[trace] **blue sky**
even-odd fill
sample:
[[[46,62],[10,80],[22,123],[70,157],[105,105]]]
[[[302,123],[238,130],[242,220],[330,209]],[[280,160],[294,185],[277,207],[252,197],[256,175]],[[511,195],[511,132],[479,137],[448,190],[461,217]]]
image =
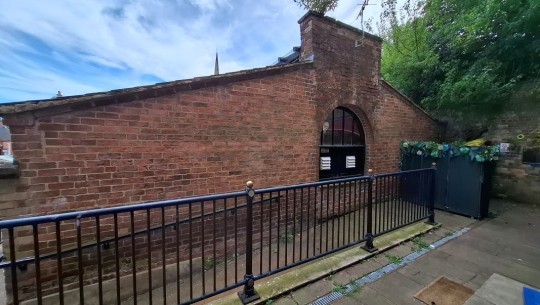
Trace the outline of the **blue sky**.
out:
[[[91,0],[78,1],[71,0],[0,0],[0,103],[37,99],[51,98],[59,89],[66,96],[124,88],[213,74],[215,51],[219,52],[221,73],[270,65],[300,43],[298,19],[306,12],[291,0],[252,1],[248,0]],[[362,26],[356,18],[361,0],[341,0],[337,9],[327,15],[357,27]],[[366,18],[380,14],[380,1],[370,1],[371,5],[366,10]]]

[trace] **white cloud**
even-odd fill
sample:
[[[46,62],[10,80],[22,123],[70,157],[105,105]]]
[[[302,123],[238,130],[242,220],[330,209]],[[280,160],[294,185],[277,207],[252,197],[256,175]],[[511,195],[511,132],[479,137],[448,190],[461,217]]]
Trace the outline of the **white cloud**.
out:
[[[291,0],[255,1],[243,0],[180,0],[174,1],[142,0],[120,1],[88,0],[82,1],[56,0],[52,1],[3,1],[0,13],[0,49],[3,53],[0,62],[5,72],[0,71],[0,101],[14,101],[23,98],[48,98],[61,89],[66,94],[77,94],[141,85],[148,81],[148,76],[167,81],[211,74],[213,70],[215,51],[220,51],[220,71],[224,72],[269,65],[301,42],[297,20],[305,13]],[[354,20],[359,8],[357,0],[341,0],[340,6],[329,15],[357,27],[361,24]]]

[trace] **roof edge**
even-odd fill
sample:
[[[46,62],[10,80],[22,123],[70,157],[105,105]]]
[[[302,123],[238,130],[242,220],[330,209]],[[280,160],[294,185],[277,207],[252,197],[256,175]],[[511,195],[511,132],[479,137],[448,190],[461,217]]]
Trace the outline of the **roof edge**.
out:
[[[310,10],[307,12],[298,20],[299,25],[300,24],[305,21],[308,17],[312,16],[335,24],[339,26],[347,29],[364,35],[369,38],[382,42],[383,40],[382,38],[378,36],[359,29],[353,26],[349,25],[334,18],[326,16],[324,14],[314,11]]]
[[[270,66],[259,68],[249,69],[215,75],[186,79],[128,88],[71,96],[60,98],[37,100],[31,100],[4,104],[0,104],[0,114],[14,114],[38,110],[58,106],[71,105],[73,111],[108,105],[152,98],[173,94],[180,92],[205,88],[213,86],[224,85],[235,82],[266,77],[299,70],[311,67],[313,63],[312,60],[276,66]]]
[[[435,122],[439,122],[439,120],[438,120],[431,115],[417,104],[410,99],[393,86],[383,79],[380,79],[380,82],[385,86],[392,91],[396,93],[407,102],[412,106],[418,110],[420,110],[422,113]]]

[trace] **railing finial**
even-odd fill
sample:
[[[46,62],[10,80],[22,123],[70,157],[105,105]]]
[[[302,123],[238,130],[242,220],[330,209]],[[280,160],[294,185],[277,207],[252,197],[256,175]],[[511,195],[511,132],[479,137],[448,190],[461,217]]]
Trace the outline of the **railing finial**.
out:
[[[371,169],[372,168],[368,169],[368,174],[371,175],[373,174],[373,170]]]
[[[432,162],[431,166],[432,164],[432,168],[436,168],[437,167],[437,163],[436,162]]]
[[[251,181],[247,181],[246,183],[246,187],[250,189],[253,188],[254,183],[252,182],[254,181],[249,180]]]

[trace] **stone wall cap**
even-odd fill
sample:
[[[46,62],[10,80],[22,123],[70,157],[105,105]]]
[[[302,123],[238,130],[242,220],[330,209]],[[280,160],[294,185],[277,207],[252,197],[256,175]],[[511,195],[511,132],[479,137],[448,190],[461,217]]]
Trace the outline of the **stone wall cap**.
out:
[[[105,92],[101,92],[39,100],[32,100],[2,104],[0,106],[0,114],[11,114],[32,111],[56,106],[69,105],[80,108],[82,104],[92,104],[88,107],[96,107],[101,105],[139,100],[173,94],[179,92],[200,89],[213,86],[224,85],[238,81],[243,81],[265,77],[299,70],[312,67],[313,61],[304,61],[295,63],[244,70],[221,74],[167,82],[158,83],[151,85],[112,90]]]
[[[340,21],[330,17],[324,15],[324,14],[310,10],[298,20],[299,25],[300,24],[305,21],[308,17],[312,16],[335,24],[339,26],[347,29],[364,35],[369,38],[377,41],[382,42],[383,40],[382,38],[378,36],[361,30],[357,28]]]

